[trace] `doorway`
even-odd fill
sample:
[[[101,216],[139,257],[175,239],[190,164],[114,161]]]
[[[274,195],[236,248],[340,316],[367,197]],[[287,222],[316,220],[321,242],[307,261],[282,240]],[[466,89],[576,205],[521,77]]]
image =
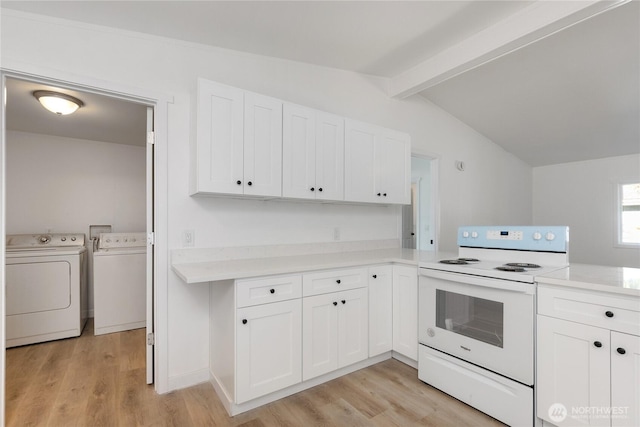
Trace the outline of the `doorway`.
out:
[[[437,251],[437,226],[438,222],[437,213],[437,172],[438,162],[437,158],[417,154],[413,154],[411,158],[411,204],[402,207],[402,244],[404,248],[416,249],[424,251]]]
[[[151,384],[154,380],[153,313],[153,297],[155,262],[154,249],[154,168],[155,160],[153,138],[155,104],[145,100],[69,84],[53,84],[47,79],[33,78],[11,73],[2,74],[3,99],[2,172],[3,191],[2,242],[10,234],[80,232],[86,234],[89,247],[89,224],[114,224],[114,231],[143,232],[149,237],[147,245],[145,294],[146,330],[142,336],[142,348],[146,348],[146,381]],[[70,117],[53,115],[39,105],[32,93],[36,90],[54,90],[73,95],[83,101],[84,121],[71,122]],[[5,246],[1,246],[3,288],[5,283]],[[2,335],[2,357],[5,361],[4,344],[6,337]],[[114,207],[105,216],[104,207],[110,204]],[[42,220],[43,212],[50,215],[51,220]],[[6,319],[3,300],[2,320]],[[43,170],[56,173],[44,176]],[[47,147],[45,151],[38,156],[39,149]],[[112,121],[107,121],[105,114],[109,114]],[[42,109],[34,113],[29,108]],[[41,120],[33,114],[40,114]]]

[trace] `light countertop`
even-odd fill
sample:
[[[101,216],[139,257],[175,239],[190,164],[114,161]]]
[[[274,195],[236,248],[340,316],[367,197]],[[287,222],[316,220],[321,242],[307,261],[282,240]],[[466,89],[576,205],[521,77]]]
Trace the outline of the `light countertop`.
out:
[[[591,265],[581,264],[572,264],[567,268],[535,277],[539,284],[546,284],[613,293],[640,297],[640,268],[634,268]]]
[[[418,263],[430,261],[456,255],[397,248],[395,249],[381,249],[366,251],[357,251],[313,254],[294,256],[266,257],[244,259],[202,262],[177,263],[172,265],[173,271],[184,281],[189,284],[256,277],[269,275],[297,273],[316,270],[351,267],[389,263],[403,264],[417,267]]]

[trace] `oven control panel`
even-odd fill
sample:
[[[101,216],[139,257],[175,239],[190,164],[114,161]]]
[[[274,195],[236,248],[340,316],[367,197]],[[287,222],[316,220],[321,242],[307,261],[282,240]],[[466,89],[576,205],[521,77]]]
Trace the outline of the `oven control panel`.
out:
[[[458,229],[458,246],[463,247],[521,250],[568,253],[569,230],[568,226],[463,226]]]

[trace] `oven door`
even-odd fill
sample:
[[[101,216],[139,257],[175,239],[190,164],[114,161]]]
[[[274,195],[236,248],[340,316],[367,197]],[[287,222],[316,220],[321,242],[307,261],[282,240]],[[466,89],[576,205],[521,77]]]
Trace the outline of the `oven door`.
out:
[[[527,385],[533,385],[534,327],[534,311],[535,285],[498,279],[491,279],[461,274],[421,269],[419,284],[419,339],[420,343],[508,377]]]

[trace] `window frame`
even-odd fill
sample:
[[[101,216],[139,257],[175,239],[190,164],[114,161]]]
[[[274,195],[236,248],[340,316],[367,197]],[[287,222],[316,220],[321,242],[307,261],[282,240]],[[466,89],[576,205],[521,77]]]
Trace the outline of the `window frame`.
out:
[[[623,211],[623,186],[627,185],[640,184],[640,179],[629,179],[616,182],[616,195],[615,199],[616,205],[615,209],[616,217],[615,221],[616,227],[615,246],[621,248],[636,248],[640,247],[640,242],[635,243],[631,242],[623,242],[622,237],[622,233],[623,221],[622,217]]]

